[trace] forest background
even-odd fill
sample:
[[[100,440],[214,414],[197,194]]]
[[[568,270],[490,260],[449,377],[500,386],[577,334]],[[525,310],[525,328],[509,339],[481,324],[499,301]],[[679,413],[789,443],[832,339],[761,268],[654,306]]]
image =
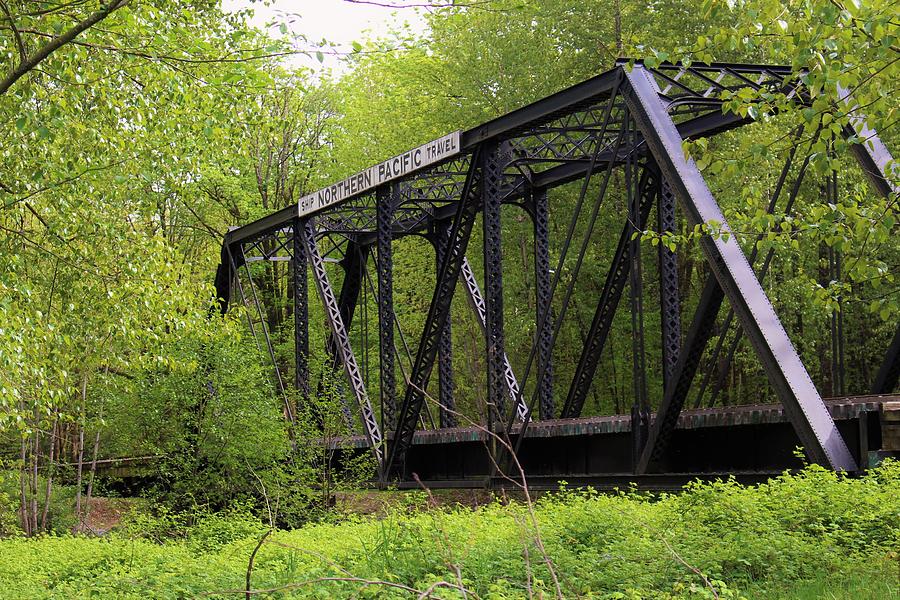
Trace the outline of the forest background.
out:
[[[898,198],[880,198],[846,159],[846,144],[837,134],[848,118],[845,106],[833,102],[840,83],[890,148],[896,148],[898,49],[896,4],[888,0],[866,1],[478,0],[432,4],[424,14],[426,32],[403,30],[353,44],[338,75],[285,65],[285,58],[300,53],[321,60],[329,50],[282,27],[266,33],[248,26],[246,10],[225,14],[216,2],[167,0],[52,3],[4,0],[0,4],[0,275],[0,459],[4,468],[0,529],[28,533],[77,529],[93,487],[93,462],[103,457],[156,456],[154,486],[148,493],[170,510],[222,509],[239,503],[262,515],[269,500],[279,499],[278,524],[296,526],[325,511],[330,499],[320,492],[327,460],[310,449],[300,458],[293,453],[268,368],[248,334],[240,307],[218,318],[212,283],[224,232],[291,204],[305,193],[449,131],[465,129],[609,69],[619,57],[788,64],[820,95],[808,110],[796,111],[749,93],[732,99],[728,106],[759,121],[751,127],[690,147],[745,248],[765,233],[761,247],[779,250],[766,287],[823,395],[838,395],[826,332],[836,311],[841,310],[849,352],[843,392],[865,393],[900,316]],[[525,214],[504,208],[504,282],[510,295],[525,300],[507,305],[508,350],[515,362],[526,353],[533,329],[531,250],[520,240],[529,227]],[[621,225],[620,218],[600,219],[585,267],[593,283],[578,287],[554,362],[561,381],[571,372]],[[395,243],[397,317],[415,340],[430,299],[435,260],[425,241],[410,239]],[[817,186],[806,187],[790,220],[771,218],[763,210],[792,141],[781,134],[799,126],[813,177],[822,184],[836,172],[840,192],[837,203],[823,203]],[[631,402],[629,319],[618,316],[586,413],[628,412]],[[461,301],[453,308],[457,395],[464,410],[477,414],[484,369],[477,344],[481,334]],[[257,267],[279,362],[291,373],[293,335],[287,266],[275,263]],[[722,378],[724,402],[736,403],[773,401],[764,374],[749,348],[743,346]],[[683,303],[689,312],[706,273],[688,228],[667,242],[680,244]],[[566,212],[578,193],[565,187],[553,195],[552,260],[558,255]],[[650,389],[662,389],[658,353],[650,349]],[[842,254],[844,269],[834,278],[823,265],[829,251]],[[320,377],[325,377],[324,339],[312,338]],[[363,337],[361,324],[353,343],[377,355],[377,339]],[[337,414],[333,393],[311,400]],[[369,296],[369,329],[377,329],[375,301]],[[624,198],[613,198],[609,215],[623,214]],[[371,377],[369,394],[378,398],[378,377]]]

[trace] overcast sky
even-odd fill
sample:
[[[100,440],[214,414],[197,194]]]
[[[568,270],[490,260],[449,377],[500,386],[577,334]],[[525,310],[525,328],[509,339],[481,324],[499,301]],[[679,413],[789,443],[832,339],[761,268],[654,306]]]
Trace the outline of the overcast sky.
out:
[[[382,36],[406,21],[414,31],[422,32],[425,28],[424,20],[418,8],[393,9],[369,4],[361,4],[339,0],[274,0],[266,5],[248,0],[223,0],[222,5],[225,10],[232,11],[248,7],[256,11],[251,24],[261,28],[271,21],[285,22],[293,34],[304,35],[311,43],[316,44],[324,38],[335,45],[335,50],[350,52],[352,41],[360,41],[365,38]],[[324,68],[341,71],[340,62],[337,57],[325,55]],[[298,58],[297,63],[316,69],[323,68],[315,58]],[[385,4],[422,4],[421,0],[378,0]],[[274,34],[279,35],[279,27],[276,23],[272,30]]]

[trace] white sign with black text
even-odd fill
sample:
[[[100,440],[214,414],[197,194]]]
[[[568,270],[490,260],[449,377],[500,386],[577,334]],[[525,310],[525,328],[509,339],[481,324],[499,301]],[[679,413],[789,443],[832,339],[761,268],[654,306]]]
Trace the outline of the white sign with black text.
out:
[[[373,166],[332,185],[300,198],[298,202],[298,216],[301,217],[341,202],[349,198],[373,189],[385,183],[432,164],[438,163],[459,153],[461,133],[456,131]]]

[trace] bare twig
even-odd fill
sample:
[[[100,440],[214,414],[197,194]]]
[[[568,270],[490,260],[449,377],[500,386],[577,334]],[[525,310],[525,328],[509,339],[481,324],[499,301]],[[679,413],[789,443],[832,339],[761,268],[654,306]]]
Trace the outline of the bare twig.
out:
[[[262,535],[249,558],[246,574],[246,586],[245,590],[246,598],[250,598],[252,593],[251,590],[251,581],[252,573],[255,557],[260,548],[265,541],[267,537],[271,534],[273,530],[269,529]]]
[[[461,590],[465,599],[467,596],[465,590],[460,567],[458,563],[453,560],[453,552],[449,537],[444,529],[435,522],[436,528],[441,534],[443,548],[446,554],[444,562],[446,567],[454,573]],[[413,474],[413,478],[417,483],[426,493],[433,508],[437,508],[438,504],[431,491],[421,480],[417,474]]]
[[[508,453],[518,474],[518,481],[507,474],[497,462],[492,452],[488,449],[488,457],[499,475],[520,489],[523,493],[525,500],[525,505],[533,532],[533,539],[553,582],[557,599],[562,600],[564,597],[558,576],[553,562],[543,542],[539,523],[534,508],[534,504],[528,487],[526,475],[513,447],[509,440],[492,431],[487,427],[473,421],[463,414],[450,407],[443,405],[424,390],[407,379],[407,385],[412,386],[428,400],[465,421],[499,443]]]
[[[706,576],[697,568],[687,562],[679,553],[675,551],[663,535],[658,536],[668,550],[673,556],[677,560],[683,565],[697,575],[711,592],[714,598],[718,600],[719,598],[718,592]]]

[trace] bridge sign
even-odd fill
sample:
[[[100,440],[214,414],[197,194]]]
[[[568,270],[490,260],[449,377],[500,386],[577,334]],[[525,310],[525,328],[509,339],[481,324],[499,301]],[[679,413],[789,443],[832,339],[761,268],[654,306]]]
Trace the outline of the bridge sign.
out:
[[[343,180],[300,198],[298,202],[298,216],[301,217],[342,202],[350,198],[364,193],[392,180],[402,177],[425,167],[445,160],[460,153],[460,145],[461,131],[455,131],[357,173]]]

